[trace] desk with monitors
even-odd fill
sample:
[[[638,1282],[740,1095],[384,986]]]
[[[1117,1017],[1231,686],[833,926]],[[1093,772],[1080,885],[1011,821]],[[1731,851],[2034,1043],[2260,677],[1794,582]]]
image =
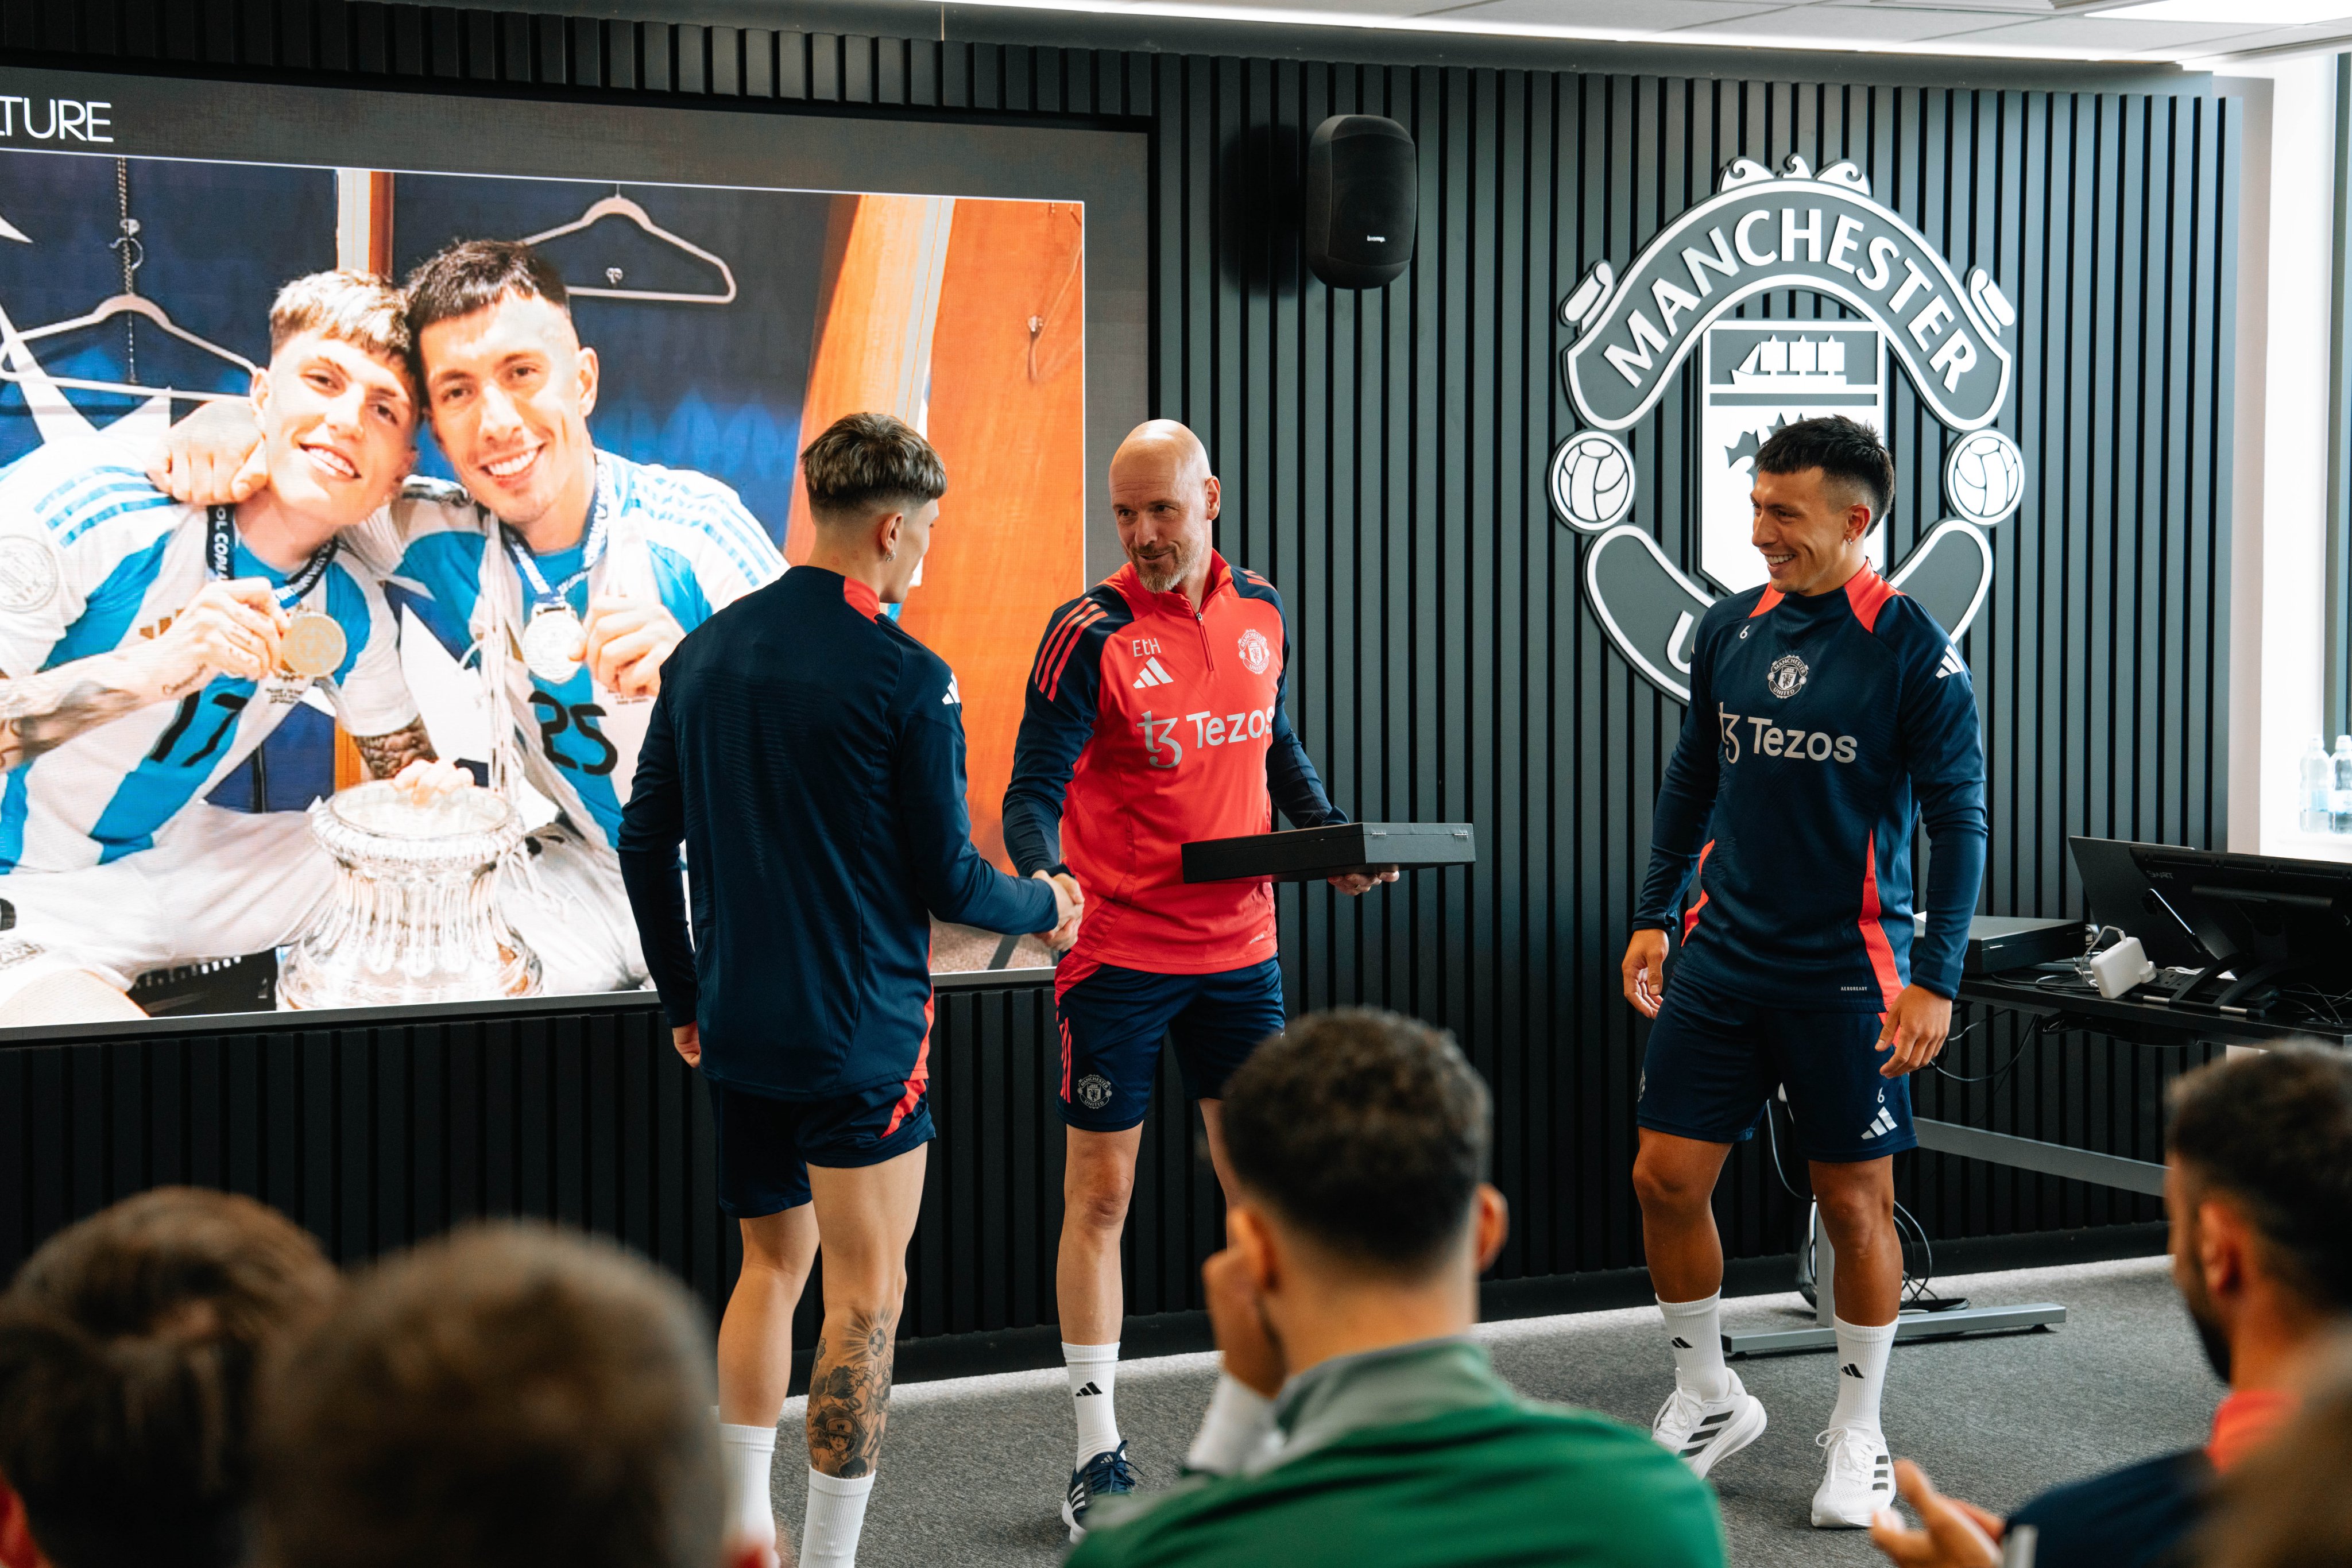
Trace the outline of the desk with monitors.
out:
[[[2070,841],[2097,929],[2138,938],[2158,971],[2154,980],[2105,998],[2071,963],[2050,963],[2002,973],[1969,975],[1959,985],[1960,1003],[2035,1015],[2051,1033],[2069,1026],[2152,1047],[2210,1043],[2259,1048],[2305,1040],[2352,1051],[2352,866],[2076,837]],[[2163,1165],[1924,1117],[1914,1117],[1920,1148],[2160,1197]],[[2040,1327],[2064,1321],[2063,1306],[2043,1302],[1933,1313],[1906,1310],[1897,1319],[1898,1340]],[[1827,1346],[1833,1255],[1816,1223],[1811,1246],[1817,1260],[1810,1278],[1821,1322],[1813,1328],[1726,1335],[1727,1354],[1748,1355]]]
[[[1968,977],[1958,989],[1962,1003],[2029,1013],[2048,1021],[2052,1032],[2069,1026],[2152,1047],[2208,1043],[2262,1048],[2302,1039],[2352,1051],[2352,865],[2076,837],[2070,843],[2099,930],[2138,939],[2158,970],[2156,977],[2113,998],[2104,997],[2069,964],[2046,964],[2021,971]],[[1922,1147],[2146,1194],[2162,1194],[2162,1165],[1923,1118],[1915,1120]]]

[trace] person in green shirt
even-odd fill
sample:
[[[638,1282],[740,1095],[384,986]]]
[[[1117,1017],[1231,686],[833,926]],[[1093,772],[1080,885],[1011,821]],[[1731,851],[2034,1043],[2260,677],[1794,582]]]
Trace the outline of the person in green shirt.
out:
[[[1271,1563],[1285,1568],[1465,1568],[1507,1564],[1589,1564],[1600,1568],[1722,1568],[1725,1546],[1713,1493],[1644,1434],[1592,1413],[1523,1400],[1499,1378],[1468,1333],[1477,1312],[1476,1278],[1499,1252],[1508,1230],[1506,1201],[1487,1181],[1491,1107],[1486,1087],[1449,1036],[1392,1013],[1354,1009],[1308,1016],[1259,1049],[1229,1082],[1223,1115],[1233,1191],[1225,1248],[1202,1268],[1223,1371],[1181,1482],[1160,1494],[1104,1499],[1066,1568],[1181,1568]]]

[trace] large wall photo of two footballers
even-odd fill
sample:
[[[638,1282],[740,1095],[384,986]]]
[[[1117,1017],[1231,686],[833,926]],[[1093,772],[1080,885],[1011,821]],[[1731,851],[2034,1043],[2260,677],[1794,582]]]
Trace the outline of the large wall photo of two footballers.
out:
[[[0,164],[0,1028],[176,1014],[407,1003],[640,988],[646,977],[612,846],[664,659],[699,623],[806,557],[812,528],[796,469],[803,436],[856,411],[891,413],[926,434],[953,476],[934,544],[899,618],[959,674],[974,841],[1008,870],[999,820],[1035,626],[1084,587],[1084,215],[1079,204],[145,159],[9,150]],[[939,971],[1047,963],[1042,945],[942,926],[933,934]]]

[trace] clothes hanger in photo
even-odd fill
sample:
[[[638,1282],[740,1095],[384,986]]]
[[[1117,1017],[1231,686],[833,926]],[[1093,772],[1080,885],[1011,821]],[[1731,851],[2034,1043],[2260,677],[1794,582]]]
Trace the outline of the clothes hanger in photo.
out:
[[[624,274],[620,267],[604,268],[605,287],[572,286],[567,292],[580,297],[700,304],[726,304],[737,298],[737,285],[730,267],[723,258],[660,226],[639,204],[623,194],[616,184],[614,193],[592,204],[581,216],[566,224],[526,237],[521,243],[536,247],[548,242],[588,229],[611,217],[630,222],[649,235],[716,268],[724,288],[719,292],[690,293],[621,287]]]
[[[259,369],[243,356],[176,324],[163,307],[136,291],[135,274],[144,260],[139,222],[127,212],[127,160],[116,160],[121,235],[109,245],[121,256],[123,288],[83,315],[34,328],[12,330],[0,347],[0,380],[53,388],[114,392],[138,397],[210,402],[240,399],[249,395],[246,389],[232,392],[190,391],[142,383],[137,380],[134,320],[143,319],[170,336],[236,366],[250,377]],[[34,361],[27,344],[98,325],[118,319],[124,319],[127,379],[120,382],[50,375]]]

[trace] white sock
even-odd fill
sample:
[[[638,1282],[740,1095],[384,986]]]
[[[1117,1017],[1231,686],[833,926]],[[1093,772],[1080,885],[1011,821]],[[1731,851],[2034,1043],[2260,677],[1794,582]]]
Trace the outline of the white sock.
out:
[[[1839,1372],[1839,1393],[1830,1421],[1830,1427],[1853,1427],[1880,1432],[1880,1409],[1887,1362],[1895,1336],[1895,1323],[1873,1326],[1855,1325],[1833,1317]]]
[[[775,1545],[776,1531],[771,1490],[772,1461],[777,1433],[775,1427],[721,1423],[718,1427],[730,1489],[730,1506],[737,1533],[748,1542],[770,1549]]]
[[[1660,1298],[1657,1304],[1671,1339],[1678,1385],[1709,1401],[1725,1397],[1730,1391],[1730,1375],[1725,1364],[1721,1344],[1720,1291],[1704,1299],[1687,1302],[1669,1302]]]
[[[1120,1441],[1115,1413],[1114,1396],[1118,1344],[1080,1345],[1062,1343],[1077,1427],[1076,1468],[1082,1468],[1094,1455],[1116,1449]]]
[[[864,1516],[875,1479],[873,1471],[856,1479],[832,1478],[812,1468],[809,1472],[807,1507],[799,1560],[800,1568],[853,1568]]]
[[[1213,1475],[1232,1475],[1242,1469],[1273,1428],[1273,1402],[1221,1371],[1202,1425],[1184,1463],[1190,1470]]]

